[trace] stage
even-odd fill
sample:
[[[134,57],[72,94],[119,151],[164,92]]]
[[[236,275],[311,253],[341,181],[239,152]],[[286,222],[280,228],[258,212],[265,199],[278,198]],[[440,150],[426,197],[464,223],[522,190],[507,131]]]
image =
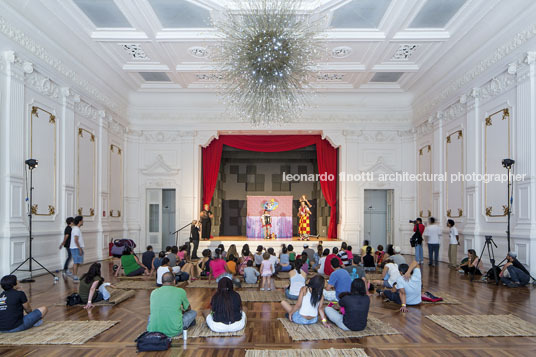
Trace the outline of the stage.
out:
[[[290,238],[267,239],[261,238],[248,238],[245,236],[219,236],[209,240],[200,240],[199,247],[199,251],[208,248],[214,250],[220,244],[224,244],[226,251],[230,245],[235,244],[238,250],[245,244],[249,244],[251,252],[254,252],[259,244],[266,248],[273,247],[278,252],[282,244],[288,245],[291,244],[295,247],[295,252],[301,253],[304,244],[307,244],[315,250],[321,240],[324,248],[340,247],[342,240],[336,239],[329,239],[325,237],[312,238],[308,241],[301,241],[297,236]]]

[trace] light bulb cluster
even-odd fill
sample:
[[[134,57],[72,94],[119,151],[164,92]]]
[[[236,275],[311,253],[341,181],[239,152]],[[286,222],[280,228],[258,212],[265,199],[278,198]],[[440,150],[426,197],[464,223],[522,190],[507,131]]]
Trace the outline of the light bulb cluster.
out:
[[[221,48],[217,51],[216,62],[220,64],[220,71],[223,81],[221,91],[224,101],[231,114],[257,125],[268,125],[287,122],[299,117],[309,102],[310,91],[307,87],[308,81],[317,64],[317,60],[321,51],[315,38],[322,29],[307,15],[299,14],[300,0],[247,0],[240,2],[239,11],[228,11],[213,24],[222,34]]]

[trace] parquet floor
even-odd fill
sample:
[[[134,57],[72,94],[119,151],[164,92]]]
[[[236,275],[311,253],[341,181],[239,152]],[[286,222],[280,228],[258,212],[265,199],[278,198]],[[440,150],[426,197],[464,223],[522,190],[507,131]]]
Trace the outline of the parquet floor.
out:
[[[411,308],[408,314],[400,314],[395,306],[385,304],[376,295],[372,299],[370,315],[386,320],[403,334],[399,335],[294,343],[276,318],[284,316],[284,312],[278,303],[246,302],[248,319],[245,336],[230,338],[189,338],[186,346],[181,339],[174,341],[172,349],[164,353],[138,354],[142,356],[243,356],[248,349],[329,348],[363,347],[370,356],[406,356],[411,357],[424,356],[428,357],[439,356],[536,356],[536,337],[460,338],[425,318],[428,314],[513,314],[536,324],[536,296],[532,288],[509,289],[505,287],[471,282],[456,272],[449,270],[445,264],[440,264],[440,268],[430,269],[426,265],[423,274],[425,290],[447,292],[461,301],[463,305],[429,305]],[[0,347],[0,356],[137,356],[134,339],[145,330],[148,312],[150,290],[138,290],[135,297],[114,307],[110,306],[95,307],[89,313],[80,307],[67,308],[62,306],[52,306],[77,288],[70,279],[62,280],[55,286],[50,276],[40,276],[35,283],[22,285],[34,307],[45,304],[50,307],[47,320],[120,320],[119,324],[83,345]],[[213,290],[204,288],[186,288],[189,300],[195,310],[207,309]],[[103,275],[110,278],[111,264],[107,260],[103,265]]]

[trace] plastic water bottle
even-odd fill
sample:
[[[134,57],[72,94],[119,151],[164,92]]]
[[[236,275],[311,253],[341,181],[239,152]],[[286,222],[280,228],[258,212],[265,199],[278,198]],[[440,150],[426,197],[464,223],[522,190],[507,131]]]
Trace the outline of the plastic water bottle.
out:
[[[184,342],[186,342],[188,333],[187,334],[187,330],[183,329],[183,338]]]

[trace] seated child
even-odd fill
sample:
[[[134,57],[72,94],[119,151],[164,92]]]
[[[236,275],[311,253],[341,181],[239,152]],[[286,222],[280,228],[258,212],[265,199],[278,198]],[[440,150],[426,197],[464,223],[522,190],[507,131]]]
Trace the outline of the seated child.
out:
[[[250,260],[247,262],[247,266],[244,270],[244,275],[245,283],[250,284],[256,284],[258,280],[258,278],[260,274],[253,266],[253,262],[254,261]]]

